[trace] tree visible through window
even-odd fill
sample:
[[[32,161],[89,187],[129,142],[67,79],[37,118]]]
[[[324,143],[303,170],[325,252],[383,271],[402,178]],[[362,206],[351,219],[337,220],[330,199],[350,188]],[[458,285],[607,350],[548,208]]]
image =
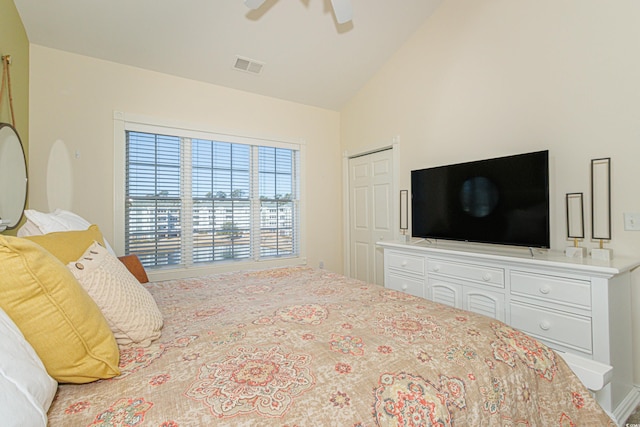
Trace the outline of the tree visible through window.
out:
[[[212,263],[230,260],[252,260],[298,255],[298,153],[295,149],[173,136],[126,131],[125,253],[136,253],[146,267],[179,266]]]

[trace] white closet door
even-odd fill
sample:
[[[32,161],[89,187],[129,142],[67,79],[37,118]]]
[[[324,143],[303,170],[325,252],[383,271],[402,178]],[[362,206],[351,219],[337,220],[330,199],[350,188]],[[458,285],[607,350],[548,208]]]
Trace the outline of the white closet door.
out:
[[[393,151],[390,149],[349,159],[349,185],[350,239],[349,246],[352,277],[372,283],[384,285],[384,273],[383,250],[376,246],[376,242],[382,240],[392,240],[394,236],[394,224],[393,163]]]

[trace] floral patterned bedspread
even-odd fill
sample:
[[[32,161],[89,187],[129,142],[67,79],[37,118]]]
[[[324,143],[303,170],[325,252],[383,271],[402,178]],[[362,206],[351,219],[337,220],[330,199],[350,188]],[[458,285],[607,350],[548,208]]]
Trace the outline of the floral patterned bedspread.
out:
[[[301,267],[221,274],[207,277],[146,284],[164,314],[163,336],[146,348],[121,348],[121,376],[84,385],[61,385],[49,413],[50,426],[373,426],[377,425],[464,426],[601,426],[614,425],[559,356],[540,343],[498,321],[325,271]]]

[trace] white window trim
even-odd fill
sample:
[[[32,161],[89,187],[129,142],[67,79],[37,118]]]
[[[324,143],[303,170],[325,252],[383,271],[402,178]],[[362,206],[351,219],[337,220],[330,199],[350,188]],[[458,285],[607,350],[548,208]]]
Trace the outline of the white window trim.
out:
[[[304,140],[286,140],[282,138],[268,137],[256,135],[239,135],[234,132],[222,132],[202,126],[192,125],[114,111],[113,115],[114,125],[114,235],[112,245],[115,252],[119,255],[124,254],[125,240],[125,210],[126,152],[126,130],[163,134],[173,134],[177,128],[182,136],[200,139],[218,140],[253,145],[265,145],[298,150],[300,159],[299,184],[299,252],[298,256],[259,260],[236,261],[218,264],[190,266],[168,269],[156,269],[147,271],[150,281],[156,281],[185,278],[239,270],[257,269],[306,264],[306,232],[305,195],[306,181],[305,155],[306,147]]]

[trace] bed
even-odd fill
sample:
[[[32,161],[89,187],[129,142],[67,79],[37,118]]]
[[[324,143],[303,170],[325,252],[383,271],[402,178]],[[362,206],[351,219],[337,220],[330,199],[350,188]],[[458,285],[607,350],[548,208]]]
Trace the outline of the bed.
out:
[[[248,271],[144,284],[159,306],[164,320],[161,337],[146,346],[120,346],[120,375],[86,384],[60,384],[48,414],[50,426],[201,426],[218,425],[249,426],[304,426],[315,425],[356,426],[392,425],[513,426],[590,425],[597,426],[614,425],[561,358],[545,346],[498,321],[318,269],[293,267],[255,271]]]

